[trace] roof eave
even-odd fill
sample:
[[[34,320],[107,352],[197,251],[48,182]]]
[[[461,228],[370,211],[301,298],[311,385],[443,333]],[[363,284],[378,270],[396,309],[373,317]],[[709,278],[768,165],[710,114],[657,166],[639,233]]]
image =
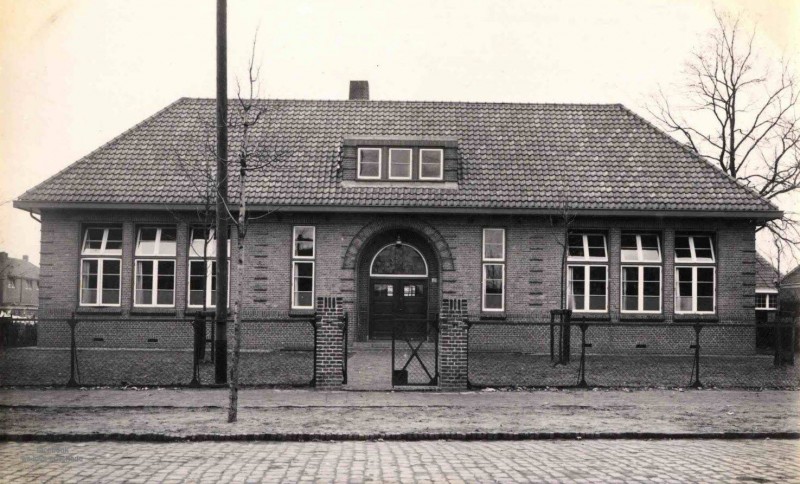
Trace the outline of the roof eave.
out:
[[[496,214],[521,215],[560,215],[564,210],[556,208],[545,208],[439,207],[368,206],[328,205],[281,205],[249,204],[249,210],[256,211],[306,212],[312,211],[319,212],[405,213]],[[674,217],[739,219],[751,219],[759,221],[766,221],[784,217],[781,210],[655,210],[633,209],[576,209],[569,212],[574,215],[588,216],[647,217],[669,218]],[[141,203],[73,202],[50,202],[17,200],[12,203],[15,208],[39,213],[43,210],[166,210],[195,210],[204,206],[197,204]]]

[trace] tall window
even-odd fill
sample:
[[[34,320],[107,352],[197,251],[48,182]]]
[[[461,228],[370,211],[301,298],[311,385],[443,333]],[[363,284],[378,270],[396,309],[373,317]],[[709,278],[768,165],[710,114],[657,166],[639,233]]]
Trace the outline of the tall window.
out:
[[[715,255],[712,238],[707,235],[675,235],[675,259],[676,267],[675,286],[675,313],[715,313],[715,307],[716,280],[715,275]]]
[[[621,312],[645,312],[656,313],[661,312],[661,266],[662,260],[659,235],[655,234],[641,234],[623,233],[621,241],[621,279],[622,283],[621,298]]]
[[[382,150],[379,148],[358,148],[358,160],[357,173],[359,179],[381,179],[381,156]]]
[[[389,151],[389,178],[392,179],[411,180],[412,176],[412,149],[392,148]]]
[[[505,229],[497,228],[484,228],[483,232],[482,255],[482,311],[504,311],[505,281],[505,261],[506,257],[505,242]]]
[[[122,238],[122,229],[118,227],[87,227],[84,232],[81,253],[80,306],[120,306]]]
[[[293,230],[292,269],[292,282],[291,305],[292,309],[310,309],[314,308],[315,248],[315,226],[295,226]]]
[[[573,233],[568,236],[567,296],[569,308],[577,312],[606,312],[608,307],[608,259],[605,234],[591,234]]]
[[[134,306],[147,307],[170,307],[175,305],[175,281],[176,229],[172,227],[142,227],[138,229],[136,245]]]
[[[443,176],[443,149],[420,149],[419,154],[419,176],[420,180],[442,180]]]
[[[217,280],[216,259],[216,240],[214,228],[191,228],[190,236],[188,278],[188,307],[203,307],[205,297],[205,307],[215,308]],[[230,255],[230,239],[228,239],[228,258]],[[230,270],[227,275],[230,277]]]

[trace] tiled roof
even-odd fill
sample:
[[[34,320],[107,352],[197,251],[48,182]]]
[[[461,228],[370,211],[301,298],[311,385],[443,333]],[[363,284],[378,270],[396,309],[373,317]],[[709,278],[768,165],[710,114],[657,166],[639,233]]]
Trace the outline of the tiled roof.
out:
[[[280,164],[252,176],[248,187],[250,203],[268,205],[407,207],[480,209],[555,209],[567,202],[575,210],[612,210],[776,212],[777,208],[742,186],[621,105],[521,104],[442,102],[269,100],[258,103],[269,111],[269,123],[262,123],[254,138],[267,136],[280,147],[291,147],[292,154]],[[193,204],[202,201],[196,186],[202,166],[209,161],[209,141],[213,142],[214,99],[183,99],[179,100],[21,196],[16,204],[29,207],[50,202],[140,203],[153,204]],[[460,161],[458,189],[401,186],[379,187],[342,186],[339,168],[339,155],[343,138],[357,135],[449,137],[457,138]],[[232,140],[241,134],[232,130]]]
[[[8,257],[4,260],[0,260],[0,271],[11,277],[38,280],[39,278],[39,267],[27,260]]]
[[[778,273],[774,266],[766,259],[757,253],[756,258],[756,289],[767,289],[772,290],[776,289],[776,285],[778,278]]]

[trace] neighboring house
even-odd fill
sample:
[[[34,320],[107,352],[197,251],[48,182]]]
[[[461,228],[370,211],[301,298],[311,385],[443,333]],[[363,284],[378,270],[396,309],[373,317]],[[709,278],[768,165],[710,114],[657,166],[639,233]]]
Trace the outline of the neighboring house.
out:
[[[10,258],[6,252],[0,252],[0,303],[0,316],[36,317],[38,309],[39,287],[39,268],[29,261],[28,256],[24,255],[22,259]]]
[[[275,310],[289,317],[308,317],[322,298],[331,297],[350,314],[350,340],[387,338],[396,319],[410,325],[455,307],[473,320],[495,321],[505,334],[501,348],[546,351],[548,340],[499,323],[516,317],[549,322],[549,311],[560,307],[560,279],[567,278],[568,299],[577,319],[619,322],[752,322],[755,303],[755,227],[782,215],[779,209],[729,177],[622,105],[372,101],[365,83],[353,83],[350,101],[260,100],[258,106],[270,110],[270,121],[254,133],[294,147],[289,159],[249,178],[249,209],[257,213],[275,212],[252,223],[247,238],[244,310]],[[203,305],[203,274],[214,274],[195,248],[205,233],[193,224],[192,213],[203,204],[185,167],[202,168],[208,161],[208,124],[214,120],[215,100],[184,97],[19,197],[14,206],[42,215],[42,309],[54,313],[133,320],[106,330],[105,344],[143,346],[153,328],[140,319],[191,314]],[[624,340],[631,345],[648,338],[647,352],[688,352],[693,332],[676,339],[614,328],[593,331],[594,352]],[[706,352],[752,354],[756,347],[755,329],[707,328]],[[63,325],[40,327],[39,342],[46,346],[67,345],[68,333]],[[562,214],[566,206],[571,219],[567,272],[561,273]],[[157,345],[171,345],[168,332]]]
[[[796,318],[800,318],[800,264],[783,277],[781,281],[780,294],[782,312],[785,312],[792,315]]]
[[[778,288],[779,278],[779,274],[776,268],[766,259],[757,253],[756,261],[755,312],[756,322],[760,324],[774,323],[777,314],[779,293]],[[774,350],[774,336],[772,330],[767,327],[757,329],[757,349],[768,352]]]

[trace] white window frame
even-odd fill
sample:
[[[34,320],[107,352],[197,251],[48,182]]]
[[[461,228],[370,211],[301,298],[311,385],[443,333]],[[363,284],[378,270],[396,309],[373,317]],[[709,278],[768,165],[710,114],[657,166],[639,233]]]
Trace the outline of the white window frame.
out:
[[[366,180],[378,180],[382,178],[382,148],[377,148],[365,147],[363,148],[358,148],[357,165],[357,179]],[[362,176],[361,174],[362,152],[368,150],[374,150],[378,152],[378,176]]]
[[[675,244],[674,257],[674,262],[683,264],[687,263],[710,264],[716,264],[716,256],[714,246],[714,238],[709,235],[688,235],[678,234],[675,237],[676,241],[678,237],[687,237],[689,241],[690,258],[680,258],[677,254],[677,243]],[[711,260],[704,259],[700,260],[697,259],[695,245],[694,241],[695,237],[703,237],[709,239],[711,254]]]
[[[481,310],[484,312],[501,312],[505,311],[506,281],[506,264],[502,262],[487,262],[482,264],[482,285]],[[486,289],[487,276],[486,272],[488,266],[500,266],[502,271],[502,281],[501,308],[486,308],[486,297],[487,296]]]
[[[211,296],[212,287],[211,283],[212,275],[212,266],[216,261],[207,257],[206,261],[206,287],[205,291],[206,299],[206,308],[216,308],[215,300]],[[187,269],[187,289],[186,296],[187,308],[203,308],[203,304],[197,305],[191,304],[191,262],[203,262],[203,257],[193,257],[188,260]],[[230,296],[230,260],[226,259],[228,266],[227,278],[228,282],[227,288],[228,296]],[[230,302],[230,297],[228,297],[228,301]]]
[[[106,249],[109,232],[112,228],[120,230],[121,236],[124,240],[123,228],[119,227],[91,226],[86,226],[84,229],[84,233],[81,248],[81,256],[102,256],[106,255],[113,256],[122,256],[122,243],[119,249]],[[93,249],[87,249],[86,245],[88,240],[88,233],[90,229],[99,230],[103,230],[103,236],[101,244],[101,248],[97,250]]]
[[[121,307],[122,278],[122,258],[94,257],[81,257],[80,262],[79,287],[79,306],[92,307]],[[105,261],[118,261],[120,265],[120,275],[119,273],[120,282],[118,292],[118,299],[117,303],[102,303],[102,290],[104,277],[103,273]],[[83,261],[98,260],[97,286],[95,289],[97,292],[97,302],[93,303],[85,303],[82,298],[83,292]]]
[[[391,243],[380,248],[375,254],[370,262],[370,277],[389,278],[427,278],[429,274],[429,270],[427,261],[422,253],[415,247],[405,243],[401,243],[400,245],[411,248],[413,250],[420,256],[423,261],[425,268],[425,274],[376,274],[374,271],[374,263],[378,256],[386,249],[398,245],[395,243]]]
[[[169,258],[136,258],[134,265],[134,282],[133,286],[134,298],[134,307],[174,307],[176,298],[177,286],[177,263],[175,259]],[[153,262],[153,300],[157,302],[158,282],[159,272],[158,268],[161,262],[172,262],[173,266],[172,279],[173,277],[172,302],[169,304],[161,304],[155,303],[147,304],[139,302],[137,297],[138,267],[140,262]]]
[[[291,268],[291,292],[290,296],[291,300],[291,309],[313,309],[315,301],[315,291],[316,281],[315,260],[301,259],[299,260],[293,260]],[[312,264],[312,280],[311,303],[309,306],[300,306],[295,304],[296,282],[296,270],[297,264]]]
[[[567,260],[571,262],[608,262],[608,243],[606,235],[602,233],[580,232],[575,232],[567,235]],[[589,256],[588,236],[598,236],[603,237],[604,251],[605,255],[602,257],[593,257]],[[569,255],[569,236],[582,236],[583,252],[583,256],[581,257]]]
[[[705,265],[685,265],[675,266],[674,271],[674,310],[676,314],[716,314],[716,307],[717,293],[716,266],[709,264]],[[697,269],[712,269],[713,273],[713,311],[697,311]],[[683,311],[679,310],[680,305],[679,300],[680,296],[679,289],[678,269],[692,269],[692,310],[688,311]]]
[[[391,180],[411,180],[413,176],[413,150],[409,148],[390,148],[389,151],[389,164],[388,162],[389,177],[387,177]],[[408,169],[408,176],[397,176],[393,175],[392,169],[393,165],[392,161],[393,159],[393,153],[397,151],[403,151],[408,152],[409,156]]]
[[[629,260],[624,259],[621,244],[620,247],[620,261],[623,263],[636,263],[640,262],[646,264],[655,264],[663,262],[663,255],[660,241],[661,237],[657,234],[647,233],[626,233],[622,235],[635,235],[637,248],[637,258],[632,260],[628,259]],[[659,256],[658,260],[645,260],[643,256],[643,245],[641,239],[642,235],[648,235],[655,236],[657,241],[657,247]]]
[[[16,287],[15,278],[11,277],[8,278],[7,288],[10,289],[15,289]]]
[[[195,230],[201,230],[208,231],[208,233],[213,235],[210,239],[206,248],[206,257],[210,259],[216,257],[216,229],[213,227],[208,227],[197,226],[193,227],[190,227],[188,245],[189,245],[188,252],[188,258],[203,258],[203,254],[195,251],[193,245],[194,240],[199,240],[194,237]],[[227,257],[230,257],[231,240],[229,235],[227,242]]]
[[[572,286],[569,274],[571,267],[581,267],[585,268],[584,292],[584,306],[588,308],[590,300],[590,268],[595,267],[601,267],[605,268],[605,309],[601,310],[581,309],[580,310],[572,308],[572,311],[576,313],[593,313],[604,314],[609,312],[609,268],[607,264],[568,264],[566,277],[567,279],[567,303],[569,306],[570,296],[572,290]]]
[[[300,225],[296,226],[293,226],[292,237],[292,255],[293,259],[308,260],[314,260],[316,253],[316,227],[308,225]],[[297,254],[297,235],[298,229],[306,229],[311,227],[313,236],[312,247],[312,256],[301,256]]]
[[[440,181],[443,180],[444,168],[444,158],[443,149],[424,148],[419,150],[418,171],[420,180]],[[440,156],[439,169],[439,176],[435,177],[424,177],[422,173],[423,157],[423,153],[427,151],[438,152]]]
[[[777,290],[765,289],[756,289],[755,294],[758,295],[762,295],[766,296],[765,303],[766,301],[766,307],[760,307],[756,305],[755,308],[756,311],[777,311],[777,299],[779,296]],[[772,307],[770,307],[770,302],[774,303]]]
[[[482,235],[482,260],[488,262],[504,262],[506,257],[506,232],[505,228],[495,228],[490,227],[486,228],[483,228]],[[490,258],[486,257],[486,237],[487,231],[502,231],[502,256],[499,258]]]
[[[177,254],[177,227],[139,226],[137,229],[137,234],[134,252],[135,257],[169,257],[174,258]],[[156,238],[154,242],[154,253],[148,253],[140,252],[139,244],[140,244],[142,232],[145,229],[156,229]],[[176,235],[175,244],[175,253],[163,253],[165,254],[160,253],[162,232],[165,229],[175,230]]]
[[[663,267],[660,265],[644,265],[626,264],[620,266],[620,310],[622,313],[651,314],[660,314],[663,309]],[[637,277],[638,291],[637,305],[640,309],[644,307],[644,283],[643,276],[645,268],[655,268],[659,270],[659,305],[658,310],[646,310],[642,309],[636,310],[625,310],[624,279],[624,270],[627,268],[638,268],[638,273]]]

